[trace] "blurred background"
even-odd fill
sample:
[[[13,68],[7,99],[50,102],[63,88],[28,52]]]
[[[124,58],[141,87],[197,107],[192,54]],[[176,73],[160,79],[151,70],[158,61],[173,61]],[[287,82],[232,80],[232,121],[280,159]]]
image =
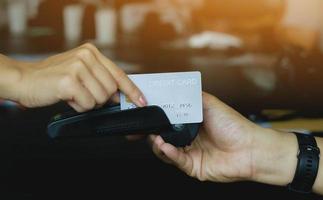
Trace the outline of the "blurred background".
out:
[[[321,135],[323,128],[323,91],[323,4],[323,0],[151,0],[0,0],[0,53],[21,60],[36,61],[70,49],[87,42],[95,44],[103,54],[115,62],[128,73],[146,73],[155,72],[198,71],[202,73],[204,90],[216,96],[252,120],[263,126],[290,130],[295,129]],[[172,186],[187,184],[187,188],[197,188],[193,194],[202,194],[213,191],[221,191],[225,193],[233,190],[245,195],[245,191],[253,192],[257,189],[259,197],[270,195],[296,197],[280,188],[250,184],[216,185],[196,182],[187,178],[170,167],[166,167],[152,156],[148,146],[143,142],[130,143],[120,138],[95,139],[88,141],[66,142],[62,144],[48,144],[46,134],[46,125],[52,115],[65,110],[66,105],[57,105],[47,108],[28,110],[17,107],[13,102],[2,102],[0,121],[2,142],[10,170],[6,175],[12,183],[10,193],[32,196],[49,192],[60,179],[67,177],[67,183],[63,184],[63,191],[74,191],[70,194],[78,193],[80,188],[90,191],[105,191],[105,187],[89,184],[105,177],[126,190],[137,190],[136,181],[145,173],[151,177],[143,180],[158,185],[172,179]],[[29,181],[35,177],[39,183],[31,186]],[[166,176],[158,176],[153,172],[157,169],[161,172]],[[152,185],[146,183],[141,186],[153,189]],[[129,177],[133,180],[126,183],[122,179]],[[49,183],[47,177],[56,181]],[[45,183],[48,187],[42,186],[40,182]],[[42,188],[35,191],[34,186]],[[117,172],[112,175],[108,170]],[[62,166],[65,162],[67,169]]]
[[[322,73],[321,66],[323,47],[323,25],[322,2],[318,0],[247,0],[242,3],[236,0],[188,0],[72,0],[0,0],[0,53],[19,59],[38,60],[88,42],[95,44],[108,57],[129,73],[137,73],[194,70],[200,70],[204,77],[204,89],[218,96],[230,104],[241,110],[257,110],[266,107],[285,107],[317,110],[322,98],[317,91],[322,83],[321,78]]]

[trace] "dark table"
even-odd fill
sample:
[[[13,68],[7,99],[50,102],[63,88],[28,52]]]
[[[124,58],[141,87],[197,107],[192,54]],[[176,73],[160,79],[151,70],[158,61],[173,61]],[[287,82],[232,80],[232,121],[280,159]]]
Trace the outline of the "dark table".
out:
[[[20,199],[41,197],[45,199],[70,198],[121,198],[129,195],[133,198],[152,198],[156,197],[175,198],[217,198],[236,199],[236,197],[252,199],[261,199],[265,197],[295,199],[320,199],[316,195],[301,196],[288,192],[285,188],[247,182],[225,184],[205,182],[200,182],[187,176],[172,166],[163,163],[154,156],[145,140],[130,142],[123,137],[114,137],[83,139],[55,142],[49,141],[46,132],[46,126],[48,121],[53,114],[67,109],[65,105],[59,104],[47,108],[10,112],[2,110],[0,124],[1,130],[1,182],[5,185],[0,188],[6,190],[0,194],[7,197],[3,199]]]

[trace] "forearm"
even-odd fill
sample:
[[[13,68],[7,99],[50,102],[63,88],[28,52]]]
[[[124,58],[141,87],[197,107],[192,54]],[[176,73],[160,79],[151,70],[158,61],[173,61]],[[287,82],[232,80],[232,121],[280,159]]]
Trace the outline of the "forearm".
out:
[[[21,73],[20,71],[20,67],[19,67],[21,63],[18,62],[0,54],[0,98],[2,99],[6,99],[16,101],[17,99],[17,88],[16,88],[20,80]]]
[[[275,185],[286,186],[291,183],[295,174],[297,163],[298,144],[297,139],[295,135],[291,133],[280,132],[268,129],[264,129],[264,133],[260,133],[255,136],[254,141],[254,146],[253,161],[254,171],[253,175],[252,180],[263,183]],[[320,162],[320,166],[317,178],[315,183],[313,187],[313,192],[320,194],[323,194],[323,162],[321,158]],[[320,138],[316,138],[319,148],[323,150],[323,140]]]
[[[319,170],[313,189],[313,191],[316,193],[323,195],[323,160],[321,157],[320,159]],[[316,138],[316,140],[321,151],[322,149],[323,151],[323,138]]]

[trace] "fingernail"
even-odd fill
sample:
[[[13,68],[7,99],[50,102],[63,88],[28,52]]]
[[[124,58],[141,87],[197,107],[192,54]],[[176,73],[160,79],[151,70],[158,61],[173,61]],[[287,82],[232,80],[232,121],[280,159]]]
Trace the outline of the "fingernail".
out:
[[[142,106],[146,106],[147,105],[147,101],[144,96],[140,96],[139,101]]]

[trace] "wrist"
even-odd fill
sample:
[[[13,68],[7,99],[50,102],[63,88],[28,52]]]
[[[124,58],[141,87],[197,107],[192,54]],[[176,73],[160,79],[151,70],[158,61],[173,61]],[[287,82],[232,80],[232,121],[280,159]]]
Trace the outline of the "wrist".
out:
[[[298,144],[297,139],[295,135],[291,133],[280,132],[269,129],[263,129],[262,133],[259,133],[254,136],[253,149],[253,172],[252,181],[275,185],[286,186],[292,181],[295,174],[297,163]]]
[[[18,101],[19,92],[18,91],[18,86],[21,79],[21,69],[18,62],[10,59],[4,58],[1,57],[0,62],[0,98],[14,101]]]
[[[323,172],[322,174],[323,166],[323,162],[322,155],[319,162],[319,167],[318,171],[319,170],[315,181],[313,187],[313,192],[320,194],[323,194],[322,187],[323,189]],[[323,149],[323,138],[318,138],[317,136],[316,141],[318,146],[322,153]]]

